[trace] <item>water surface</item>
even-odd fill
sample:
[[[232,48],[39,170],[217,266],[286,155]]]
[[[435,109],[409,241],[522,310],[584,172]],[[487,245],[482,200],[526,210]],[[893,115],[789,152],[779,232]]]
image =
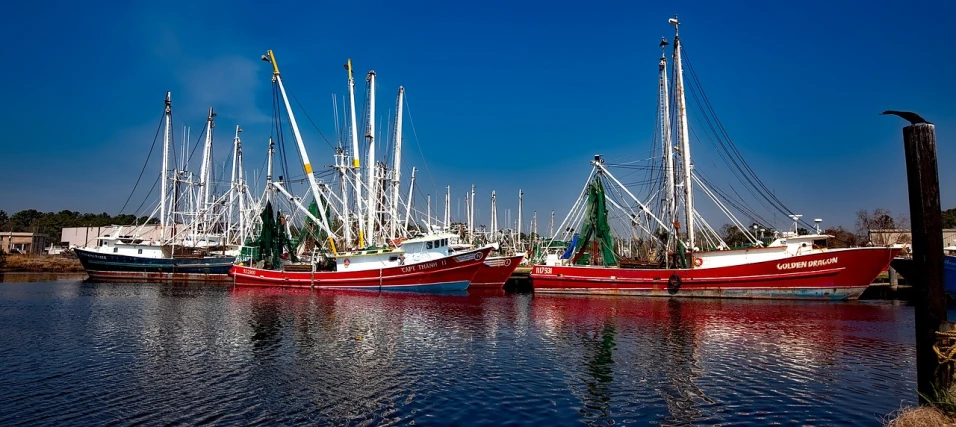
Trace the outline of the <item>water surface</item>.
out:
[[[583,297],[493,293],[421,294],[326,291],[318,292],[200,286],[89,283],[71,278],[0,284],[0,425],[216,424],[427,425],[577,424],[750,425],[879,425],[881,418],[902,406],[916,404],[912,307],[887,302],[819,302],[694,300],[629,297]]]

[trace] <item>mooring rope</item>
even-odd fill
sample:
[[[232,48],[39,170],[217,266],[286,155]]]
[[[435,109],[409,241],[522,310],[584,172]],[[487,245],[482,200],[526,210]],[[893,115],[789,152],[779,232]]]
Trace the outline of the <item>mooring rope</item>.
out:
[[[956,330],[952,331],[936,331],[937,343],[932,347],[938,358],[939,363],[937,369],[937,375],[942,370],[950,376],[955,378],[956,370]]]

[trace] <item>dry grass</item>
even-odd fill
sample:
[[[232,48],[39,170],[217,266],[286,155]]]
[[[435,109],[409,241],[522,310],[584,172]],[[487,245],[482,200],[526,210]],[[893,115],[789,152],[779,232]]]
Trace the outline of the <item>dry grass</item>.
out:
[[[915,408],[903,408],[893,414],[891,414],[887,420],[884,420],[887,427],[929,427],[956,426],[956,420],[944,414],[940,410],[930,406],[922,406]]]
[[[68,257],[57,255],[38,255],[16,254],[7,254],[6,261],[2,271],[17,272],[82,272],[83,268],[78,259],[74,257]]]

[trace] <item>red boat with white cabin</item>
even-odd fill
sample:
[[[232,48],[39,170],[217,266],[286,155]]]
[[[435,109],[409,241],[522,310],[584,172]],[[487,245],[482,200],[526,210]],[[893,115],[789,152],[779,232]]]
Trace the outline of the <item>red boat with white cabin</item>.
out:
[[[601,156],[594,156],[592,173],[581,196],[551,241],[570,242],[562,255],[553,254],[533,267],[531,277],[535,292],[550,293],[622,294],[663,296],[824,299],[837,300],[858,298],[901,249],[889,247],[827,248],[827,240],[832,237],[820,232],[818,219],[816,233],[801,232],[798,215],[789,215],[794,221],[793,232],[778,233],[771,241],[757,235],[758,224],[754,222],[754,232],[731,214],[731,206],[758,221],[745,204],[711,188],[692,164],[684,93],[680,38],[675,36],[674,45],[676,113],[670,116],[666,60],[663,50],[668,41],[661,41],[658,121],[663,165],[652,168],[661,175],[662,191],[651,193],[645,200],[660,201],[659,207],[643,202],[608,171]],[[694,186],[715,201],[715,207],[731,218],[730,230],[747,239],[749,247],[731,248],[694,208]],[[643,248],[654,257],[650,262],[626,263],[639,268],[621,268],[616,251],[636,241],[640,243],[655,242],[652,249]],[[734,147],[725,148],[720,153],[757,191],[767,193],[767,187],[752,184],[758,180]],[[633,233],[626,239],[613,239],[608,219],[609,206],[625,212],[613,218],[623,219],[625,233]],[[671,119],[676,123],[678,145],[671,144]],[[762,203],[779,203],[776,197],[763,195]],[[683,209],[683,230],[678,219],[678,202]],[[697,249],[696,239],[709,249]],[[676,29],[679,24],[675,16],[670,22]],[[722,132],[715,139],[730,139]],[[613,190],[605,192],[605,186],[614,186]],[[708,114],[709,103],[701,108]],[[635,237],[639,231],[647,237]]]

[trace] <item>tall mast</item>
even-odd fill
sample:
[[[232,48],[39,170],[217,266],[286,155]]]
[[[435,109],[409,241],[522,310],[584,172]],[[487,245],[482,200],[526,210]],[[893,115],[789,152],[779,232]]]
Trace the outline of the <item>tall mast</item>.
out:
[[[415,175],[417,168],[413,167],[411,172],[411,176],[409,189],[404,220],[404,228],[407,230],[413,199],[413,193],[416,179]]]
[[[660,114],[662,145],[665,157],[665,163],[664,168],[666,176],[666,193],[665,218],[672,222],[676,211],[675,184],[672,141],[670,121],[668,81],[666,62],[667,64],[664,48],[669,44],[666,40],[662,38],[660,45],[662,52],[659,64],[660,78]]]
[[[210,106],[207,118],[207,125],[203,156],[200,174],[200,196],[197,201],[200,205],[197,210],[201,215],[200,220],[197,224],[197,232],[200,225],[206,234],[209,230],[209,226],[208,222],[209,218],[208,212],[209,206],[209,198],[212,188],[211,182],[212,170],[212,144],[213,132],[215,124],[214,119],[216,114]]]
[[[162,159],[161,182],[162,180],[160,208],[161,224],[161,240],[165,242],[167,234],[166,230],[167,224],[167,214],[168,172],[168,155],[171,137],[171,94],[168,90],[165,98],[164,117],[165,127]]]
[[[666,197],[663,215],[666,223],[672,226],[676,217],[676,201],[673,151],[670,121],[668,81],[665,48],[669,43],[663,37],[660,43],[662,54],[659,64],[659,97],[662,146],[664,157],[664,168],[666,187]],[[670,229],[668,232],[666,246],[667,251],[670,251],[674,236]],[[669,257],[664,261],[669,264]]]
[[[342,202],[342,214],[343,231],[344,247],[347,248],[351,245],[351,223],[349,209],[348,195],[349,191],[348,185],[347,164],[346,155],[340,143],[340,145],[336,150],[336,165],[339,172],[340,183]]]
[[[470,199],[469,210],[470,208],[469,216],[470,220],[469,227],[469,232],[472,242],[474,239],[475,215],[475,186],[474,183],[471,187]]]
[[[402,124],[403,108],[404,88],[400,86],[398,92],[398,96],[395,123],[395,149],[393,170],[392,191],[392,196],[390,212],[391,230],[390,235],[391,239],[396,237],[397,221],[397,214],[399,202],[399,190],[401,166],[402,142]]]
[[[496,241],[497,233],[499,229],[498,223],[496,201],[496,193],[493,189],[491,196],[491,224],[489,237],[489,241]]]
[[[312,169],[299,129],[285,91],[276,61],[272,50],[268,50],[268,56],[263,56],[263,60],[271,63],[274,69],[273,80],[278,83],[292,128],[303,163],[304,171],[309,181],[314,198],[317,205],[320,216],[320,223],[319,224],[330,237],[335,236],[335,234],[329,227],[320,190]]]
[[[357,118],[355,109],[354,80],[351,59],[349,58],[346,65],[348,72],[348,79],[350,103],[351,132],[352,152],[353,157],[352,164],[352,168],[355,179],[354,185],[355,189],[357,210],[356,213],[358,225],[358,247],[364,247],[364,223],[362,220],[362,197],[361,182],[360,155],[358,140]]]
[[[237,186],[238,196],[239,222],[239,239],[238,244],[240,245],[244,244],[246,235],[246,225],[245,221],[246,217],[245,200],[246,188],[244,182],[245,179],[244,168],[242,157],[242,152],[241,141],[238,141],[237,150],[238,188]]]
[[[267,157],[268,161],[267,165],[266,186],[266,201],[272,200],[271,199],[270,195],[273,190],[272,186],[273,180],[273,157],[275,149],[274,144],[272,137],[270,137],[269,140],[268,153]]]
[[[518,209],[517,228],[516,226],[517,234],[517,249],[523,247],[523,244],[521,240],[521,234],[523,226],[522,225],[522,219],[523,197],[523,191],[519,189],[519,200]]]
[[[450,224],[450,185],[446,187],[446,191],[443,222],[444,231],[449,232],[451,231]]]
[[[426,227],[427,233],[431,233],[432,232],[431,221],[431,217],[430,213],[431,209],[431,201],[430,194],[428,194],[426,200]]]
[[[693,253],[695,245],[694,240],[695,227],[694,229],[692,180],[691,176],[692,168],[690,151],[686,108],[681,57],[681,49],[679,35],[679,22],[676,16],[668,21],[675,26],[674,51],[676,78],[675,83],[675,97],[679,114],[678,128],[680,133],[680,141],[685,202],[685,217],[688,247],[686,249],[688,253]],[[688,263],[691,267],[694,263]]]
[[[233,224],[234,206],[238,192],[239,186],[236,180],[237,178],[238,166],[240,155],[240,140],[239,135],[242,131],[240,127],[237,124],[234,139],[234,148],[232,162],[230,186],[231,186],[227,219],[227,224],[225,238],[227,242],[231,242]]]
[[[554,227],[555,213],[553,210],[551,213],[550,226],[549,233],[549,237],[554,237]]]
[[[368,128],[366,135],[369,144],[368,153],[367,164],[369,168],[368,173],[367,189],[368,193],[367,205],[367,216],[366,239],[370,244],[374,244],[376,240],[374,229],[376,210],[375,184],[376,173],[375,152],[375,141],[374,137],[375,129],[375,71],[369,71],[367,75],[367,82],[369,86],[369,105]]]

